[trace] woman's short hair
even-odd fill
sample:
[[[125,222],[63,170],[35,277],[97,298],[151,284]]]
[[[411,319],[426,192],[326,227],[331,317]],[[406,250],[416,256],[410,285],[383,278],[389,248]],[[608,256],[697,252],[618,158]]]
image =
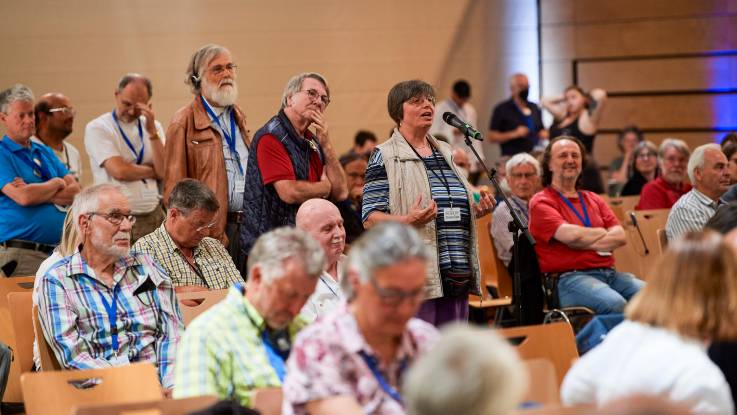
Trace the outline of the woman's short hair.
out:
[[[648,151],[652,152],[655,157],[657,157],[658,149],[654,143],[648,140],[646,140],[638,143],[634,149],[632,155],[630,162],[630,171],[635,172],[636,161],[640,154],[644,152]]]
[[[667,250],[654,269],[654,276],[627,307],[625,313],[628,319],[653,326],[660,327],[673,331],[683,336],[704,341],[737,341],[737,319],[725,317],[737,315],[737,261],[732,247],[717,233],[710,230],[700,232],[690,232],[670,244]]]
[[[391,88],[388,95],[387,103],[389,115],[398,127],[403,118],[403,103],[415,97],[426,97],[435,102],[435,91],[431,85],[421,80],[411,80],[398,83]]]
[[[583,143],[576,137],[566,135],[562,135],[551,139],[543,154],[541,165],[542,169],[542,185],[546,187],[552,183],[552,172],[549,166],[552,155],[552,146],[557,142],[563,140],[567,140],[575,142],[578,146],[580,150],[582,171],[576,182],[576,188],[580,188],[584,168],[585,168],[587,161],[587,154]]]

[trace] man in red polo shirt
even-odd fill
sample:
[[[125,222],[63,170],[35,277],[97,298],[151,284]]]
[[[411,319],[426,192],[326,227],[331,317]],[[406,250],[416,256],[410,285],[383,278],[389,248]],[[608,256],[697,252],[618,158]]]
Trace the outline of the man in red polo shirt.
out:
[[[601,197],[594,193],[578,189],[585,155],[583,144],[574,137],[560,136],[551,141],[545,151],[543,161],[543,183],[546,187],[531,199],[529,210],[530,217],[529,228],[537,243],[535,247],[542,273],[559,273],[558,292],[561,307],[584,306],[592,309],[598,314],[621,313],[629,299],[637,293],[644,283],[631,274],[618,272],[614,269],[614,259],[611,251],[627,243],[625,233],[612,211]]]
[[[635,209],[639,210],[662,209],[670,209],[680,197],[691,190],[691,185],[686,181],[687,171],[687,165],[690,155],[690,151],[686,143],[678,139],[668,138],[661,143],[658,153],[658,158],[661,174],[654,180],[648,183],[643,187],[639,201]]]

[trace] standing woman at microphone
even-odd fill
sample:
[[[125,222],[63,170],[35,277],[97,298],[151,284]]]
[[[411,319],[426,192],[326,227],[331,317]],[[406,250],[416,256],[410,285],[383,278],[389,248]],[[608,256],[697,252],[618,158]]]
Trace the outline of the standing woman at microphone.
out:
[[[480,277],[478,257],[477,231],[474,219],[490,213],[494,204],[489,194],[482,191],[479,201],[475,201],[466,178],[460,174],[452,160],[450,146],[427,133],[432,125],[435,109],[435,94],[431,85],[419,80],[399,82],[390,91],[388,97],[388,111],[396,126],[391,137],[375,149],[370,158],[366,174],[362,210],[363,224],[367,229],[382,221],[392,220],[410,224],[416,227],[427,244],[432,247],[433,257],[428,260],[425,299],[417,316],[437,326],[451,321],[468,319],[468,293],[480,294]],[[374,288],[380,298],[400,297],[412,302],[411,296],[390,286]]]

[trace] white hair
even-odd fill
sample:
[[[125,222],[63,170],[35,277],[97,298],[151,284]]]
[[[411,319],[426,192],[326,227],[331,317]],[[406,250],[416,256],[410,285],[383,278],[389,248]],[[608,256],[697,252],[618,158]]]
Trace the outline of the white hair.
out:
[[[284,89],[281,100],[281,109],[284,109],[287,105],[288,98],[300,91],[303,83],[306,78],[312,78],[322,83],[325,88],[327,96],[330,97],[330,91],[326,79],[321,74],[313,72],[306,72],[295,76],[290,79]]]
[[[442,415],[454,413],[468,415],[504,415],[512,412],[521,400],[526,389],[527,379],[526,372],[516,351],[504,340],[490,329],[473,327],[457,323],[445,326],[438,341],[428,353],[424,355],[413,365],[408,373],[403,386],[404,396],[408,408],[407,415]]]
[[[695,182],[694,170],[697,168],[702,169],[704,166],[704,158],[706,151],[711,149],[716,151],[721,152],[721,147],[717,144],[711,143],[709,144],[705,144],[698,147],[694,150],[689,159],[687,169],[689,179],[693,185]]]
[[[510,175],[513,168],[523,164],[529,164],[533,166],[538,176],[542,175],[541,174],[541,169],[539,161],[534,157],[527,153],[518,153],[512,157],[507,161],[505,166],[507,175]]]
[[[664,159],[665,153],[669,148],[673,148],[682,154],[685,158],[689,158],[690,154],[690,150],[687,144],[682,140],[674,138],[665,138],[661,143],[658,149],[658,157],[660,160]]]
[[[323,271],[325,256],[323,249],[310,235],[300,229],[289,227],[280,227],[263,234],[257,239],[248,257],[248,276],[250,280],[252,270],[255,265],[260,265],[262,281],[268,284],[284,276],[284,266],[287,261],[298,261],[309,277],[318,278]]]
[[[123,188],[121,185],[110,183],[104,183],[85,188],[79,193],[75,197],[71,206],[71,213],[73,216],[74,227],[79,234],[81,231],[79,227],[79,218],[84,215],[98,211],[101,193],[112,191],[116,191],[124,195]]]
[[[33,93],[27,86],[20,84],[15,84],[10,87],[0,92],[0,112],[7,113],[8,109],[13,102],[20,101],[29,102],[33,103],[35,99]]]

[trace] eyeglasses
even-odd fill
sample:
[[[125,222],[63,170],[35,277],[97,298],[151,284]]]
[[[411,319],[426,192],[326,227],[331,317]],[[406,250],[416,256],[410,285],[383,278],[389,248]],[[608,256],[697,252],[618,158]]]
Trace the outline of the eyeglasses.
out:
[[[373,287],[377,292],[383,305],[394,307],[398,306],[405,300],[409,301],[412,305],[416,305],[424,296],[424,287],[409,292],[395,289],[388,289],[379,286],[375,280],[372,277],[370,280]]]
[[[113,225],[118,226],[124,221],[122,220],[127,220],[131,225],[135,224],[136,220],[136,216],[129,214],[127,215],[117,212],[106,213],[90,212],[89,215],[90,218],[95,215],[99,216],[103,218]]]
[[[217,221],[212,221],[212,222],[206,225],[200,226],[196,228],[195,227],[195,231],[198,233],[200,233],[203,231],[208,230],[215,226],[215,225]]]
[[[72,116],[76,115],[76,109],[72,107],[60,107],[56,108],[48,109],[48,113],[54,113],[59,112],[65,115],[72,115]]]
[[[304,90],[299,92],[305,92],[313,102],[319,99],[326,108],[332,100],[326,95],[320,95],[318,91],[314,89],[307,89],[309,90]]]
[[[412,105],[418,105],[422,103],[425,99],[429,101],[432,105],[435,105],[436,101],[436,97],[429,95],[425,96],[416,96],[411,98],[406,101],[407,102]]]
[[[226,70],[232,73],[236,72],[238,67],[236,64],[230,63],[223,66],[224,65],[216,65],[211,68],[208,68],[208,72],[209,71],[218,76],[223,74]]]
[[[517,179],[522,178],[528,179],[531,179],[537,176],[537,173],[512,173],[511,172],[510,177]]]

